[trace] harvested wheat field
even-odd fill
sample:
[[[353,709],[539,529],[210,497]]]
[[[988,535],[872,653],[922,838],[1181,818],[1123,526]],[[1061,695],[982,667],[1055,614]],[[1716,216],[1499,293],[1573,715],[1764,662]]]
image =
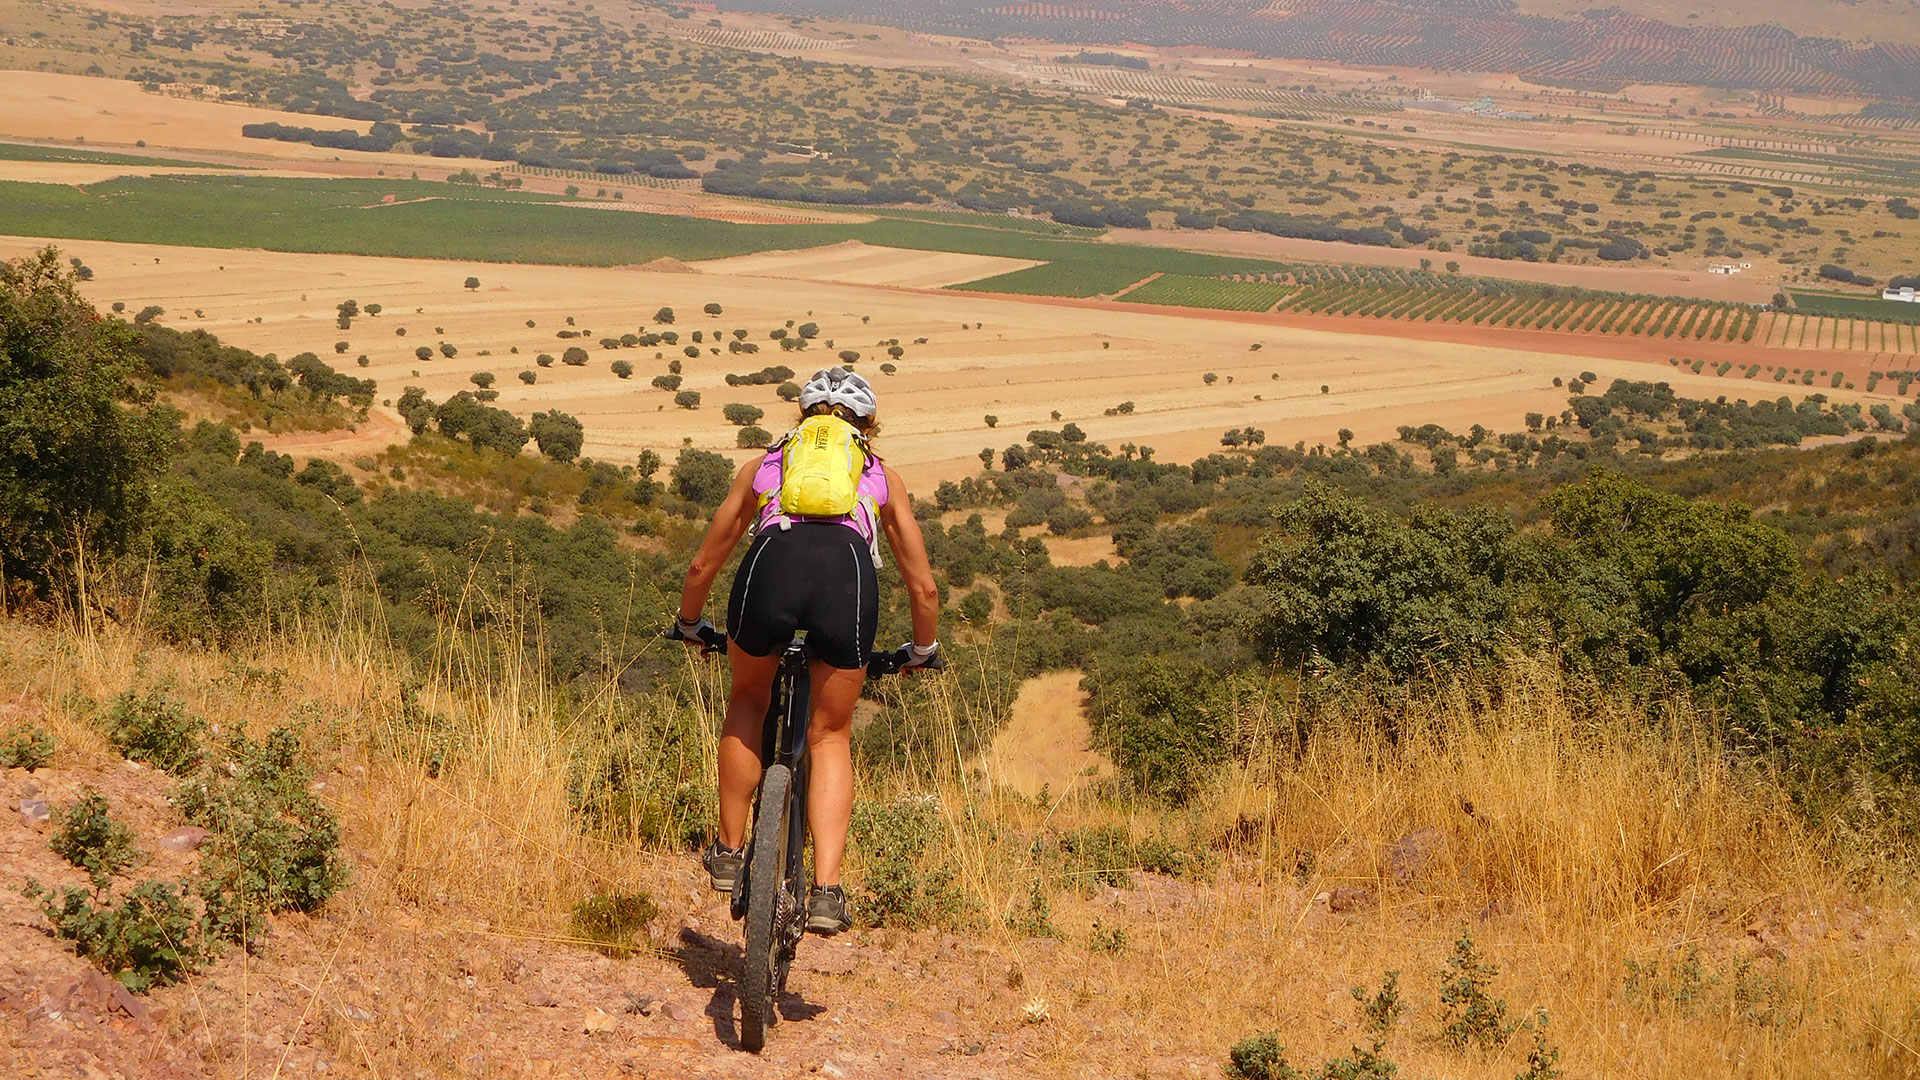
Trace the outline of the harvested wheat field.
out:
[[[939,288],[975,281],[1040,265],[1033,260],[946,252],[920,251],[869,245],[855,240],[819,248],[766,252],[692,264],[694,268],[708,273],[914,288]]]
[[[437,400],[471,387],[475,372],[493,373],[500,405],[521,415],[561,408],[586,424],[588,454],[615,460],[684,443],[735,453],[735,432],[718,407],[736,401],[764,408],[771,429],[788,413],[770,385],[727,387],[724,376],[784,363],[802,375],[852,349],[883,397],[882,451],[920,485],[977,472],[979,450],[1020,442],[1028,430],[1075,421],[1097,442],[1152,446],[1163,460],[1187,460],[1217,450],[1224,429],[1257,426],[1271,443],[1333,444],[1344,428],[1362,443],[1392,438],[1401,424],[1518,430],[1527,412],[1559,413],[1568,396],[1552,382],[1587,369],[1603,377],[1666,378],[1684,395],[1711,397],[1728,391],[1728,382],[1669,368],[1644,347],[1630,359],[1579,355],[1593,344],[1573,335],[1477,333],[1463,341],[1401,339],[1378,323],[1365,335],[1332,318],[1297,328],[1268,317],[833,283],[739,274],[513,265],[61,241],[62,253],[83,259],[97,275],[85,288],[98,305],[161,306],[166,326],[207,330],[234,344],[285,358],[311,350],[353,374],[377,379],[381,401],[417,384]],[[676,408],[672,394],[649,386],[676,359],[683,365],[684,388],[703,395],[699,409]],[[675,346],[605,349],[600,341],[643,330],[673,330]],[[768,332],[816,322],[820,335],[802,352],[783,352]],[[923,265],[924,253],[864,250],[874,273],[888,256],[904,267]],[[384,308],[336,328],[336,306],[347,299]],[[24,254],[50,241],[13,237],[0,242],[0,257]],[[759,352],[734,355],[720,341],[738,328]],[[895,376],[880,374],[889,341],[904,349]],[[588,353],[581,367],[558,360],[571,345]],[[363,437],[335,451],[340,457],[366,452]],[[781,255],[788,272],[805,272],[804,258]],[[653,319],[663,305],[676,311],[671,327]],[[633,365],[630,379],[610,371],[615,359]],[[326,452],[311,436],[302,436],[302,451]],[[1129,401],[1132,414],[1107,415]]]

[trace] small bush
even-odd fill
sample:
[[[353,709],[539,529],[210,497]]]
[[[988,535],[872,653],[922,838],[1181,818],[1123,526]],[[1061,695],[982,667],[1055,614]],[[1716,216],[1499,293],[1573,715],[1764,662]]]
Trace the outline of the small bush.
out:
[[[186,899],[186,882],[176,884],[153,880],[141,882],[115,906],[75,885],[57,894],[30,880],[24,892],[28,897],[40,901],[57,937],[73,942],[77,953],[102,968],[133,992],[142,993],[154,985],[167,985],[180,981],[204,956],[196,923]]]
[[[347,868],[338,851],[339,831],[334,815],[307,790],[312,773],[300,760],[298,738],[290,728],[280,728],[257,743],[238,733],[228,742],[228,759],[219,768],[208,766],[179,786],[174,801],[189,821],[212,832],[203,864],[205,875],[196,890],[206,908],[205,921],[208,938],[244,942],[258,936],[248,928],[262,926],[265,914],[289,910],[311,912],[347,882]]]
[[[1491,1050],[1505,1043],[1520,1025],[1507,1019],[1507,1004],[1489,993],[1491,980],[1498,975],[1498,968],[1486,963],[1477,951],[1470,932],[1463,929],[1450,954],[1441,975],[1439,1038],[1448,1046],[1459,1050],[1471,1045]]]
[[[622,960],[635,952],[635,936],[659,914],[659,908],[649,895],[643,891],[636,893],[598,893],[587,897],[575,904],[570,913],[570,923],[575,933],[603,955]]]
[[[1307,1074],[1295,1069],[1285,1058],[1285,1048],[1279,1041],[1276,1032],[1266,1032],[1245,1039],[1231,1047],[1225,1073],[1232,1080],[1308,1080]]]
[[[54,817],[54,830],[49,842],[50,849],[74,866],[87,871],[96,889],[104,888],[107,879],[137,865],[143,858],[135,843],[132,830],[112,817],[107,801],[101,793],[90,787],[85,789],[79,799],[57,811]]]
[[[117,698],[104,719],[108,739],[129,759],[148,763],[169,773],[179,775],[191,771],[204,757],[199,739],[206,726],[205,720],[187,712],[180,703],[169,698],[163,689],[157,688],[142,696],[128,690]]]
[[[749,449],[764,449],[772,442],[772,436],[768,431],[758,426],[750,425],[739,429],[736,444],[738,448]]]
[[[0,742],[0,768],[21,768],[30,773],[48,764],[57,748],[57,741],[41,728],[36,726],[11,729]]]
[[[940,832],[939,806],[934,796],[923,796],[877,804],[863,803],[855,807],[850,831],[854,846],[861,856],[864,870],[859,883],[856,912],[867,925],[914,929],[953,923],[961,914],[963,902],[955,883],[954,870],[937,857],[934,848]]]

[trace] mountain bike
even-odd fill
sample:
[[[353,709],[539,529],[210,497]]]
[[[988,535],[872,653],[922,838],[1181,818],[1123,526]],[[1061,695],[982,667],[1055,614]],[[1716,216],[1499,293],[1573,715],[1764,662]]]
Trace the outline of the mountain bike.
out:
[[[807,736],[810,714],[810,669],[803,630],[783,648],[762,733],[763,774],[755,795],[744,863],[731,895],[731,917],[744,923],[745,948],[736,984],[741,1014],[740,1040],[743,1049],[756,1053],[763,1048],[767,1030],[777,1022],[776,999],[785,992],[791,963],[805,932],[809,880],[805,858],[809,765]],[[875,655],[866,671],[871,678],[899,673],[906,657],[898,652]],[[703,653],[725,652],[726,635],[712,629],[702,635]],[[945,661],[937,656],[924,669],[942,670]]]

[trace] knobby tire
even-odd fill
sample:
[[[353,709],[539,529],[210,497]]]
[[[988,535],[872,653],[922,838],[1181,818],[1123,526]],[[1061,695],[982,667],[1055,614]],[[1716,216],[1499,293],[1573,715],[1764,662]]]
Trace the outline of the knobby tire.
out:
[[[757,1053],[764,1047],[766,1030],[776,1022],[774,998],[778,941],[776,922],[780,898],[783,894],[788,849],[791,775],[786,765],[774,765],[766,771],[761,786],[754,828],[745,931],[745,949],[740,977],[741,1039],[743,1049]]]

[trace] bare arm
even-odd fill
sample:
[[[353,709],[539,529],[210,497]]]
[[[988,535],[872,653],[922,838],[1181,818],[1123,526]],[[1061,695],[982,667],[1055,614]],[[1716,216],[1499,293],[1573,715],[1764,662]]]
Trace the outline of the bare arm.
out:
[[[909,495],[905,484],[891,467],[884,468],[889,490],[888,502],[881,508],[881,523],[909,596],[915,645],[930,646],[936,642],[939,607],[939,595],[919,525],[911,513]]]
[[[699,550],[687,571],[678,613],[681,619],[690,623],[700,618],[715,580],[740,539],[752,523],[758,508],[752,490],[753,477],[760,463],[756,458],[743,466],[736,476],[727,496],[717,509]]]

